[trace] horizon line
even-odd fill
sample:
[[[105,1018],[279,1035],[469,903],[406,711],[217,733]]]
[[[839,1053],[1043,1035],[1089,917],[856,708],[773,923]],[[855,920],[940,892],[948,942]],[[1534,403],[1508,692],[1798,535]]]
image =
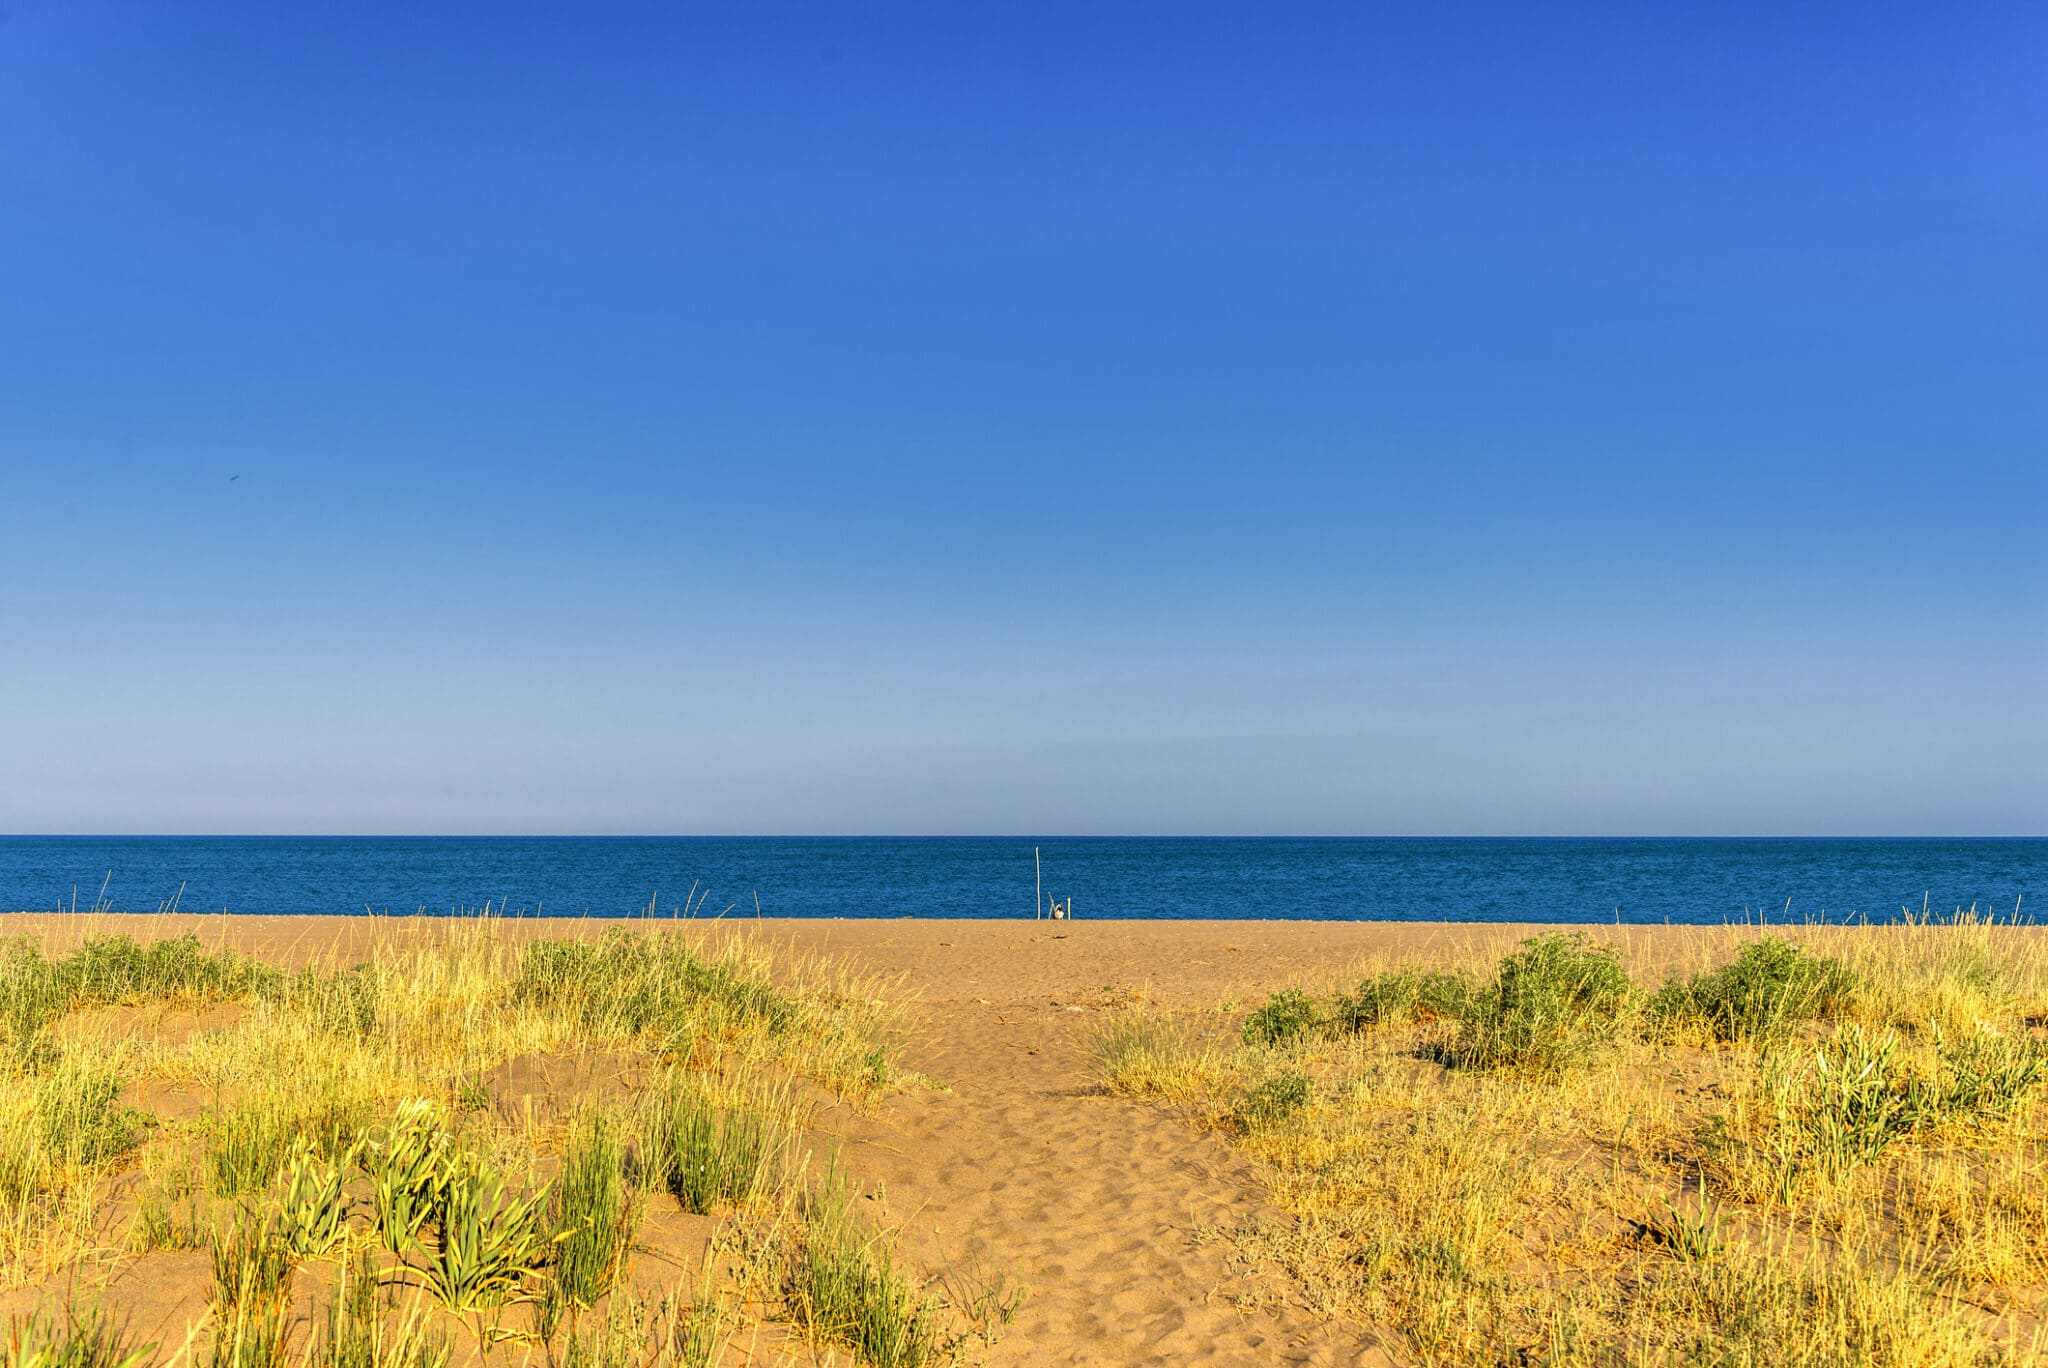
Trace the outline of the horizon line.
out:
[[[2014,841],[2048,840],[2048,833],[1917,833],[1736,832],[1732,833],[1498,832],[1390,833],[1179,832],[1024,833],[1020,832],[438,832],[426,831],[252,832],[0,832],[0,840],[510,840],[959,840],[1074,841],[1089,840],[1510,841],[1517,840],[1706,841],[1721,840],[1846,841],[1869,840],[1932,841],[1947,840]]]

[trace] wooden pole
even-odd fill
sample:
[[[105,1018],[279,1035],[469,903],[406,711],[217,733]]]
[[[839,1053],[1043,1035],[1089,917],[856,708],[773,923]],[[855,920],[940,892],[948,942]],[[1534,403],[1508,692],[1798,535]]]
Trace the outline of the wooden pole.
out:
[[[1034,919],[1042,919],[1043,913],[1042,872],[1038,847],[1034,847],[1035,903]]]

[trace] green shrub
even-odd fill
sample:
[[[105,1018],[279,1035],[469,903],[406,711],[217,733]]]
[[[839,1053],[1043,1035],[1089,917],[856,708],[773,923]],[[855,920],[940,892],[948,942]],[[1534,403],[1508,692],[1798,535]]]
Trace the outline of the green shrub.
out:
[[[1313,1095],[1313,1083],[1308,1077],[1295,1073],[1281,1073],[1266,1079],[1247,1089],[1233,1113],[1240,1128],[1248,1132],[1273,1125],[1297,1114],[1307,1106]]]
[[[1581,1062],[1614,1040],[1636,1007],[1640,996],[1612,948],[1595,945],[1583,932],[1555,932],[1532,938],[1501,961],[1494,984],[1473,999],[1448,1058],[1460,1066],[1554,1073]]]
[[[1734,960],[1712,972],[1670,982],[1649,1000],[1650,1016],[1666,1029],[1689,1020],[1701,1023],[1715,1038],[1730,1041],[1769,1040],[1802,1024],[1834,1015],[1843,1007],[1855,985],[1853,973],[1836,959],[1812,955],[1796,943],[1774,936],[1746,942]]]
[[[25,1097],[15,1093],[9,1117],[0,1122],[0,1202],[18,1204],[44,1193],[66,1190],[136,1147],[150,1118],[120,1103],[121,1082],[114,1074],[72,1058],[30,1080]]]
[[[136,1004],[154,1001],[208,1002],[276,992],[286,979],[281,971],[233,951],[207,952],[195,935],[188,935],[141,945],[128,935],[94,936],[69,955],[54,960],[45,958],[35,940],[20,936],[0,944],[0,1022],[18,1049],[26,1047],[49,1021],[77,1007]]]
[[[750,977],[728,961],[705,956],[677,937],[613,928],[593,941],[535,941],[524,950],[512,995],[515,1002],[565,1013],[588,1030],[652,1036],[658,1043],[685,1030],[693,1019],[709,1012],[737,1021],[758,1023],[777,1033],[791,1028],[797,1019],[796,1007],[763,978]]]
[[[1357,993],[1338,997],[1334,1017],[1337,1025],[1354,1032],[1381,1026],[1461,1018],[1470,1008],[1473,996],[1472,985],[1461,975],[1409,966],[1363,980]]]
[[[73,1005],[154,1001],[217,1001],[268,991],[274,992],[284,979],[282,971],[231,950],[207,952],[195,934],[190,934],[156,941],[144,946],[125,935],[91,937],[79,950],[51,966]]]
[[[1933,1127],[1954,1120],[1990,1121],[2008,1116],[2018,1109],[2028,1092],[2041,1081],[2048,1064],[2041,1045],[2032,1039],[1982,1034],[1958,1042],[1936,1039],[1936,1068],[1931,1078],[1908,1087],[1909,1106],[1917,1126]]]
[[[1251,1013],[1242,1026],[1242,1037],[1247,1044],[1269,1046],[1287,1044],[1317,1026],[1319,1016],[1315,1003],[1307,994],[1298,989],[1287,989],[1272,994],[1267,1003]]]

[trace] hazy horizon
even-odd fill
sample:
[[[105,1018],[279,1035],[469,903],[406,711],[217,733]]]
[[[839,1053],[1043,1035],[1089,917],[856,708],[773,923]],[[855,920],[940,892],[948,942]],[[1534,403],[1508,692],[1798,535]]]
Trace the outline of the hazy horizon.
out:
[[[1457,5],[1261,14],[1220,7],[995,10],[690,8],[147,6],[86,0],[0,14],[0,832],[516,834],[2033,835],[2048,830],[2048,160],[2048,12],[2037,7],[1574,9]]]

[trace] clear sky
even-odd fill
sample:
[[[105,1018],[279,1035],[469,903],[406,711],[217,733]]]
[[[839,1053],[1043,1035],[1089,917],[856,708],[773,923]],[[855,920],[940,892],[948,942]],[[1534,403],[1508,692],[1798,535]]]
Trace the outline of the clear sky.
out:
[[[0,22],[0,831],[1735,833],[2042,833],[2048,811],[2048,7],[2029,5],[698,5],[5,1]]]

